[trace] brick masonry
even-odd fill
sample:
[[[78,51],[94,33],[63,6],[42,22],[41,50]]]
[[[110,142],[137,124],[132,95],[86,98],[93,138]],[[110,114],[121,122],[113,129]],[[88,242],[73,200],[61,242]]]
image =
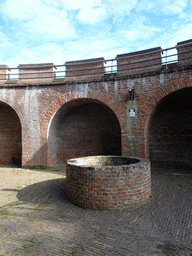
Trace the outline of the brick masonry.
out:
[[[68,80],[74,81],[78,81],[81,79],[85,79],[85,77],[89,79],[95,77],[103,77],[105,71],[104,62],[105,62],[104,58],[94,58],[96,59],[91,59],[80,61],[73,61],[67,62],[65,63],[66,67],[66,75],[65,79]]]
[[[66,182],[67,186],[66,190],[67,198],[73,203],[81,207],[102,210],[110,210],[121,209],[133,206],[139,206],[144,203],[147,202],[151,193],[151,174],[149,161],[140,159],[111,156],[94,156],[88,157],[74,159],[67,161]]]
[[[50,127],[48,145],[48,161],[49,165],[56,164],[60,164],[73,157],[78,157],[92,155],[121,155],[121,129],[118,120],[110,108],[106,107],[106,105],[89,100],[90,101],[81,101],[77,99],[68,104],[63,105],[56,114],[53,119]]]
[[[0,105],[0,153],[1,151],[0,160],[0,165],[9,164],[21,164],[22,147],[21,146],[21,125],[18,117],[14,110],[8,105],[4,103],[1,102]]]
[[[49,166],[65,162],[68,158],[96,154],[106,154],[105,150],[101,150],[102,146],[106,147],[110,140],[117,150],[117,154],[139,157],[156,161],[174,161],[189,163],[191,131],[190,113],[191,105],[188,95],[192,86],[192,68],[189,53],[186,61],[179,56],[179,63],[171,64],[166,68],[161,64],[161,60],[157,58],[158,62],[156,68],[142,67],[138,73],[137,68],[127,73],[125,68],[121,74],[117,67],[117,74],[98,76],[93,74],[89,76],[81,74],[80,80],[76,77],[72,80],[51,78],[42,77],[43,71],[39,73],[40,77],[30,73],[30,79],[6,80],[1,80],[0,87],[0,102],[7,104],[12,110],[6,115],[11,116],[13,112],[21,122],[15,122],[13,117],[9,120],[18,131],[21,124],[21,143],[22,165],[38,165]],[[154,55],[154,49],[141,51],[125,57],[133,59],[138,54],[138,59],[151,63],[150,54]],[[7,164],[14,156],[14,143],[5,145],[10,155],[6,158]],[[178,123],[168,117],[170,113],[181,121],[187,112],[187,124]],[[164,111],[165,116],[161,115],[161,109],[169,107],[169,100],[173,105],[172,112]],[[180,148],[182,139],[182,148],[186,148],[186,153],[179,154],[179,150],[172,150],[172,148]],[[134,89],[135,95],[134,100],[130,100],[128,89]],[[1,75],[8,78],[6,66],[2,66]],[[170,124],[178,133],[169,140],[171,132]],[[177,44],[178,53],[183,52],[183,41]],[[186,108],[182,108],[182,103],[177,107],[180,98],[184,102],[188,101]],[[0,136],[7,136],[11,136],[7,130],[3,129]],[[1,124],[6,123],[4,114],[1,109]],[[39,64],[32,64],[31,68],[38,72]],[[188,41],[187,52],[191,49],[192,41]],[[130,115],[130,109],[135,109],[135,117]],[[114,154],[112,144],[107,150]],[[0,150],[0,156],[2,159],[3,149]],[[158,57],[160,54],[162,49],[158,48]],[[90,117],[85,118],[88,112]],[[80,136],[85,144],[81,143]],[[59,130],[60,123],[63,128]],[[18,140],[13,136],[13,141]],[[66,148],[70,148],[68,154]],[[90,62],[89,68],[93,67]],[[49,71],[46,66],[45,72]],[[122,145],[119,151],[119,144]],[[109,134],[104,136],[101,134]]]

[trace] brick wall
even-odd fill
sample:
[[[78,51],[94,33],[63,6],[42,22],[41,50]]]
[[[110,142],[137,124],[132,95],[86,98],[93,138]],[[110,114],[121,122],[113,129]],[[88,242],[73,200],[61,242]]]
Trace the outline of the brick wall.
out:
[[[151,71],[142,67],[142,71],[124,75],[119,73],[111,75],[106,75],[92,79],[82,75],[79,81],[77,75],[74,80],[60,79],[33,79],[9,80],[0,84],[0,101],[4,102],[16,111],[22,127],[22,164],[31,166],[36,165],[46,165],[64,161],[70,157],[75,155],[74,150],[78,156],[87,154],[100,153],[101,145],[106,145],[114,139],[112,127],[110,123],[112,119],[115,128],[115,134],[121,134],[121,151],[122,155],[126,156],[135,156],[148,159],[155,155],[155,150],[159,150],[163,153],[163,145],[166,136],[161,134],[161,125],[164,121],[164,117],[157,119],[153,119],[153,114],[157,106],[161,100],[172,93],[192,87],[192,71],[191,64],[183,64],[181,62],[169,65],[166,68],[158,63],[159,69]],[[95,104],[93,108],[88,108],[88,112],[101,117],[102,122],[97,131],[91,123],[95,119],[91,116],[86,119],[86,104],[90,103]],[[63,140],[64,132],[74,138],[79,134],[78,139],[77,147],[66,153],[65,143],[69,148],[75,145],[75,139],[70,146],[71,140]],[[151,139],[158,140],[155,136],[155,127],[157,127],[158,134],[162,137],[153,149]],[[185,144],[184,148],[188,147],[186,156],[182,158],[186,163],[190,158],[190,144]],[[83,137],[87,144],[83,147],[89,149],[88,152],[82,151],[80,137]],[[128,89],[133,88],[135,92],[134,100],[130,100]],[[110,134],[109,139],[105,136],[100,136],[100,145],[98,134],[103,134],[103,127]],[[82,103],[83,109],[79,114],[80,107],[76,106],[77,100]],[[135,117],[129,116],[129,110],[135,108]],[[178,114],[178,110],[171,114],[177,115],[177,120],[182,120],[182,116]],[[177,124],[180,131],[186,127],[181,124]],[[90,136],[86,136],[80,133],[84,131],[88,134],[95,134]],[[167,138],[170,137],[171,130],[167,129]],[[150,52],[146,52],[138,56],[147,56]],[[102,106],[106,106],[103,112],[98,109]],[[185,112],[191,114],[189,105]],[[84,125],[90,125],[91,128],[86,130]],[[170,161],[173,155],[168,154],[166,156],[171,155],[166,160]],[[183,43],[178,43],[178,52]],[[59,119],[63,130],[59,129]],[[110,151],[112,147],[101,152]],[[133,54],[125,58],[132,58]],[[182,141],[178,139],[178,146]],[[29,67],[34,69],[34,64]],[[65,125],[67,120],[70,125]],[[166,111],[165,117],[169,115]],[[119,121],[115,123],[115,118]],[[82,126],[82,130],[77,128]],[[34,76],[30,73],[31,78]],[[101,62],[103,66],[103,58]],[[147,58],[143,61],[147,62]],[[174,139],[172,146],[174,147]]]
[[[156,167],[163,166],[167,165],[167,167],[174,165],[175,166],[192,166],[191,154],[192,150],[192,112],[192,88],[187,88],[174,92],[163,99],[159,103],[151,119],[149,137],[149,151],[150,159]]]
[[[79,80],[83,78],[83,79],[98,78],[96,79],[103,77],[105,71],[104,64],[105,61],[104,58],[96,58],[94,59],[83,60],[77,61],[73,61],[67,62],[65,63],[66,67],[66,71],[65,76],[66,74],[66,80]]]
[[[45,78],[46,78],[48,82],[48,78],[49,79],[53,80],[55,77],[55,68],[53,67],[53,63],[43,63],[39,64],[21,64],[17,67],[19,70],[19,79],[22,79],[23,81],[31,79],[33,80]],[[51,66],[49,67],[41,67],[43,66]],[[28,82],[30,82],[29,80]]]
[[[151,72],[155,71],[160,70],[162,63],[161,57],[162,49],[159,47],[158,47],[150,49],[126,54],[117,55],[116,60],[117,58],[117,75],[121,76],[124,75],[128,75],[139,74],[147,72]]]
[[[98,157],[79,158],[68,161],[67,166],[66,178],[67,188],[67,198],[73,203],[81,207],[102,210],[123,209],[132,206],[137,206],[143,204],[148,200],[151,193],[151,178],[150,165],[149,161],[145,161],[140,159],[132,159],[127,161],[121,157],[106,157],[96,156]]]
[[[73,104],[73,106],[66,106],[67,104],[60,108],[56,114],[51,124],[49,135],[49,165],[65,163],[68,159],[76,157],[91,155],[121,155],[121,131],[120,126],[116,117],[112,111],[108,107],[103,104],[94,103],[94,101],[88,101],[84,100],[84,102],[76,100]]]
[[[17,115],[13,109],[6,104],[0,102],[0,165],[8,165],[12,164],[21,165],[22,146],[21,145],[21,127],[19,119]]]
[[[192,64],[192,40],[188,40],[186,41],[177,43],[177,44],[176,48],[177,46],[178,56],[178,64],[182,66],[183,65],[185,65]],[[188,45],[183,45],[184,43]]]
[[[8,66],[6,65],[0,65],[0,84],[4,84],[6,80],[8,80],[9,75]]]

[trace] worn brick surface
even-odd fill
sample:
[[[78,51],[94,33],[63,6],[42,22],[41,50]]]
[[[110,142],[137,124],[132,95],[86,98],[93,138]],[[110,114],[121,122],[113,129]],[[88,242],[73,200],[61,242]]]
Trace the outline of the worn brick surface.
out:
[[[0,101],[10,106],[16,112],[21,124],[22,166],[50,166],[60,163],[63,156],[63,162],[69,158],[91,154],[98,154],[101,150],[102,146],[111,143],[125,156],[134,156],[159,161],[155,152],[160,152],[161,161],[172,161],[173,154],[178,161],[188,163],[190,159],[191,141],[192,137],[190,130],[191,123],[190,118],[191,101],[186,96],[192,86],[192,71],[190,62],[191,54],[187,60],[180,56],[186,56],[184,47],[188,53],[191,49],[191,40],[185,48],[182,42],[177,45],[179,55],[177,63],[166,66],[161,64],[160,54],[161,50],[149,52],[145,50],[138,53],[127,54],[125,60],[130,59],[135,66],[138,59],[144,61],[139,72],[140,66],[131,69],[131,74],[126,73],[126,66],[123,74],[117,67],[117,73],[91,77],[81,73],[81,80],[76,77],[70,81],[65,78],[55,80],[53,71],[51,78],[46,79],[50,70],[46,67],[43,68],[37,64],[24,65],[27,69],[20,67],[20,75],[25,77],[29,79],[9,80],[1,80],[0,87]],[[177,120],[181,120],[178,124],[168,117],[168,112],[158,120],[158,109],[166,108],[168,100],[174,104],[172,114]],[[182,96],[182,102],[188,102],[186,108],[178,107],[177,101],[172,100],[176,92],[179,101]],[[187,154],[176,152],[172,148],[177,149],[182,140],[182,148],[187,149]],[[154,54],[158,54],[157,63],[152,63],[151,70],[146,64],[151,62]],[[62,133],[57,127],[52,133],[53,125],[60,122],[63,129]],[[130,100],[128,89],[134,89],[134,100]],[[178,136],[171,136],[171,127],[175,126],[174,131],[178,131]],[[188,121],[186,125],[182,125],[182,117],[185,118],[186,112]],[[135,117],[130,116],[130,109],[135,109]],[[1,74],[6,78],[6,69],[1,69]],[[90,103],[96,106],[94,110],[87,107]],[[79,141],[82,136],[84,142],[91,142],[84,145]],[[6,148],[10,147],[9,153],[13,149],[7,142]],[[86,108],[90,115],[86,120]],[[80,109],[80,105],[83,110],[80,114],[76,114]],[[113,154],[112,146],[107,151]],[[10,133],[4,129],[5,137]],[[70,150],[66,156],[66,145]],[[75,139],[75,134],[79,134],[78,139]],[[0,123],[4,120],[1,114]],[[103,58],[99,64],[103,66]],[[68,118],[72,112],[74,117]],[[68,128],[66,120],[70,122]],[[161,130],[169,132],[164,134]],[[117,133],[118,139],[113,135]],[[10,153],[9,158],[14,156]]]
[[[67,186],[67,198],[75,204],[84,208],[98,209],[101,210],[106,209],[110,210],[127,208],[131,206],[140,205],[145,203],[148,201],[151,194],[151,170],[149,161],[141,159],[119,157],[117,156],[91,156],[93,157],[88,157],[72,159],[67,162],[67,176],[66,180]]]
[[[166,169],[163,174],[152,174],[152,196],[149,202],[144,206],[134,209],[128,209],[121,211],[96,211],[79,208],[73,205],[66,200],[65,183],[65,171],[61,169],[34,169],[34,170],[10,168],[0,168],[0,175],[1,180],[0,187],[0,255],[65,255],[69,256],[76,255],[109,255],[138,256],[142,255],[149,256],[172,256],[174,255],[191,256],[192,252],[192,217],[191,213],[192,205],[191,199],[192,183],[192,176],[166,174]]]

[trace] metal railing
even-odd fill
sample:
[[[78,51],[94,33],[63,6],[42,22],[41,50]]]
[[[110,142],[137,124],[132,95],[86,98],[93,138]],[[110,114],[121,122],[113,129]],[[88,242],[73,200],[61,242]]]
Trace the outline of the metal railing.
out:
[[[123,72],[136,69],[142,69],[151,67],[156,65],[158,66],[160,65],[168,67],[170,63],[171,64],[178,63],[178,55],[180,59],[183,54],[191,53],[192,51],[181,52],[178,54],[177,48],[184,46],[192,45],[192,41],[191,43],[180,44],[177,46],[169,48],[156,50],[157,51],[148,51],[144,53],[132,55],[128,56],[116,57],[115,59],[101,60],[88,60],[84,61],[72,62],[70,64],[56,65],[51,65],[41,64],[43,65],[36,64],[27,66],[27,65],[17,67],[15,68],[10,68],[6,66],[0,67],[0,80],[16,80],[49,79],[63,79],[67,78],[88,76],[107,75],[113,75],[123,71]],[[121,63],[122,59],[137,58],[140,56],[144,56],[144,60],[136,61],[128,63]],[[160,52],[160,57],[151,59],[145,59],[145,55],[151,56],[152,54]],[[37,72],[32,70],[37,69],[50,68],[55,71],[43,71]],[[88,64],[93,64],[97,64],[95,63],[102,64],[98,67],[92,67]],[[72,69],[72,66],[82,65],[83,66],[77,69]],[[192,59],[192,55],[188,57],[182,58],[182,61],[189,59]],[[31,71],[22,73],[22,70],[26,69]],[[157,64],[149,63],[157,60]],[[126,69],[122,68],[126,65]],[[5,72],[1,71],[5,70]]]

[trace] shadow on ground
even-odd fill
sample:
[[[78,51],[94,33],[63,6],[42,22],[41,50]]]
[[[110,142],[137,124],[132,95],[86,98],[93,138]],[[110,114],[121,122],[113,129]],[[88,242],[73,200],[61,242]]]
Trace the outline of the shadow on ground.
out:
[[[17,197],[20,201],[23,201],[27,203],[36,203],[43,204],[41,203],[54,204],[62,204],[66,203],[66,179],[64,178],[62,179],[57,179],[49,180],[33,184],[22,189],[18,192]]]

